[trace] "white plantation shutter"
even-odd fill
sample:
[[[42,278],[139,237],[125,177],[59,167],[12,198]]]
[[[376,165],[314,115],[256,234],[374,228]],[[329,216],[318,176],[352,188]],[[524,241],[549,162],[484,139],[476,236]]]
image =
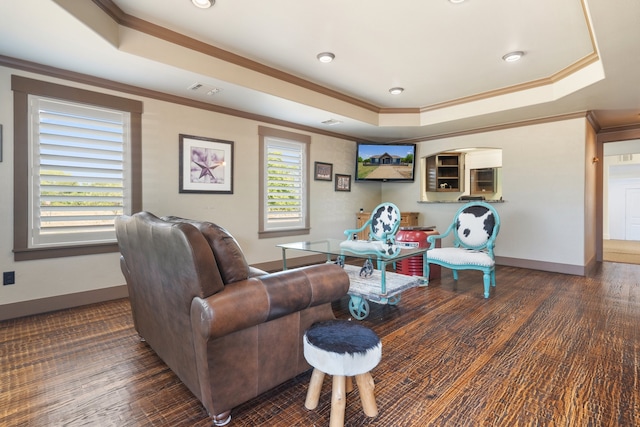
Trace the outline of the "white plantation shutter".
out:
[[[273,137],[265,137],[264,144],[266,164],[266,176],[264,182],[265,205],[264,210],[263,227],[265,231],[288,229],[305,228],[305,223],[307,202],[306,197],[306,152],[307,144]]]
[[[30,198],[30,247],[115,242],[114,218],[118,215],[122,215],[130,201],[127,185],[129,179],[127,175],[129,142],[129,113],[81,104],[29,95],[32,122],[30,132],[31,193]]]

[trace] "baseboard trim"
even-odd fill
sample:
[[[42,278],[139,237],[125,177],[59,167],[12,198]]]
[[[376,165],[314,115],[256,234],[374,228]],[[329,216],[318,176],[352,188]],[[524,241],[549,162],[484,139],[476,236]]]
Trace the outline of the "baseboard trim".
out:
[[[51,297],[8,304],[0,306],[0,321],[49,312],[81,306],[101,302],[128,297],[128,292],[126,284],[118,286],[88,291]]]
[[[587,272],[587,266],[582,266],[541,261],[522,259],[512,258],[508,257],[496,256],[496,264],[500,265],[545,271],[573,275],[586,276]]]
[[[597,268],[601,263],[597,259],[595,255],[586,263],[585,270],[585,276],[589,276],[593,274]]]
[[[496,256],[496,264],[500,265],[552,272],[566,274],[584,276],[595,267],[594,263],[584,266],[556,263],[515,258]],[[316,254],[317,255],[304,256],[295,258],[287,259],[287,266],[289,269],[308,265],[321,263],[326,261],[326,255]],[[273,261],[255,264],[253,266],[269,272],[278,271],[282,270],[282,260]]]
[[[327,258],[326,255],[320,254],[315,254],[313,255],[304,256],[293,258],[287,258],[287,268],[290,269],[308,265],[317,264],[321,263],[326,262]],[[277,260],[254,264],[252,266],[268,272],[272,272],[281,271],[283,268],[283,264],[282,260]]]

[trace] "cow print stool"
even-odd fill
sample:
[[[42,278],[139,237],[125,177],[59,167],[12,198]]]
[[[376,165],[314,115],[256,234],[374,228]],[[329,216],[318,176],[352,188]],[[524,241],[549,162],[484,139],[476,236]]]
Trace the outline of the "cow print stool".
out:
[[[330,427],[343,427],[346,402],[346,393],[354,389],[351,377],[355,376],[364,412],[368,417],[376,417],[378,412],[374,394],[374,382],[369,371],[379,364],[381,357],[381,342],[378,336],[370,329],[354,322],[343,320],[331,320],[314,324],[305,332],[303,345],[305,358],[310,365],[314,367],[305,402],[305,407],[311,410],[317,408],[321,389],[325,374],[333,375],[330,421]]]

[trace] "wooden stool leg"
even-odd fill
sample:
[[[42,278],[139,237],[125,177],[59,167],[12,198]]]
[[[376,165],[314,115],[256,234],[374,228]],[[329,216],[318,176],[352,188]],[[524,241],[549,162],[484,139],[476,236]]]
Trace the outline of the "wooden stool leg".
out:
[[[347,376],[345,379],[345,387],[346,393],[349,393],[353,391],[353,377],[351,376]]]
[[[368,371],[367,373],[356,375],[356,381],[359,391],[364,413],[369,417],[376,417],[378,413],[377,407],[374,394],[374,389],[375,387],[373,379]]]
[[[345,382],[345,376],[334,375],[333,377],[331,406],[330,419],[330,427],[344,427],[344,419],[346,403]]]
[[[322,386],[325,374],[318,369],[314,369],[311,378],[305,402],[305,407],[310,410],[312,410],[316,408],[318,404]]]

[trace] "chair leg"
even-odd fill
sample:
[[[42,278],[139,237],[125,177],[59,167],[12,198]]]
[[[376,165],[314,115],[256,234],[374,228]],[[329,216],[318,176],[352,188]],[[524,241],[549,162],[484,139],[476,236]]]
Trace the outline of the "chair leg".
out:
[[[374,392],[375,385],[373,379],[370,374],[370,372],[366,372],[368,373],[356,375],[356,380],[358,387],[363,408],[364,413],[369,417],[376,417],[378,413],[377,407],[375,399]]]
[[[484,296],[485,298],[489,298],[490,290],[491,279],[491,275],[488,271],[484,271],[483,275],[484,289]]]
[[[353,385],[353,377],[351,376],[346,376],[345,379],[345,389],[346,393],[350,393],[352,392],[354,388]]]
[[[454,269],[452,271],[454,280],[457,281],[458,279],[458,271]]]
[[[333,375],[332,391],[332,395],[330,417],[330,427],[344,427],[344,418],[346,405],[345,380],[345,376]]]
[[[491,272],[491,286],[494,287],[496,286],[495,270],[494,268]]]
[[[305,403],[305,407],[310,410],[312,410],[316,408],[318,404],[324,377],[325,375],[323,372],[316,368],[314,368],[310,381]]]
[[[430,268],[428,262],[426,262],[423,267],[424,276],[424,280],[422,282],[421,280],[420,286],[428,287],[429,283]]]

